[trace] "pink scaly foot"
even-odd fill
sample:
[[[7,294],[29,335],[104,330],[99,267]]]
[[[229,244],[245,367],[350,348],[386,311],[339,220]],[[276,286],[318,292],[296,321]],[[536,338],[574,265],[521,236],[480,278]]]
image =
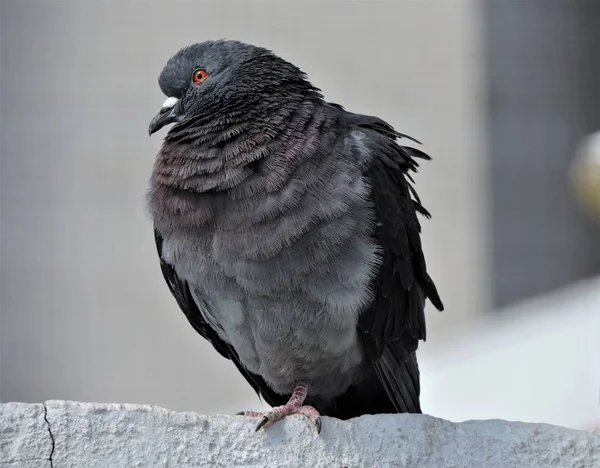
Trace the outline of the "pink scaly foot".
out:
[[[295,387],[292,395],[287,404],[274,408],[266,413],[251,411],[245,411],[237,414],[253,417],[262,417],[261,421],[257,424],[255,432],[266,426],[286,416],[294,414],[301,414],[307,417],[316,427],[317,433],[321,433],[321,421],[319,412],[311,406],[302,406],[307,396],[307,386],[303,384],[298,384]]]

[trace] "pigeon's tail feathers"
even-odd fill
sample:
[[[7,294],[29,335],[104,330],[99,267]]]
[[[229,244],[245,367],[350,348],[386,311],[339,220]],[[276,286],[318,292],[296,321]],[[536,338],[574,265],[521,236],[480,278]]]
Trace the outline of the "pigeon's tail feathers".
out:
[[[384,387],[395,408],[397,413],[421,413],[420,400],[420,378],[418,365],[415,352],[411,353],[404,359],[391,346],[386,346],[380,359],[374,365],[376,371],[383,384]]]

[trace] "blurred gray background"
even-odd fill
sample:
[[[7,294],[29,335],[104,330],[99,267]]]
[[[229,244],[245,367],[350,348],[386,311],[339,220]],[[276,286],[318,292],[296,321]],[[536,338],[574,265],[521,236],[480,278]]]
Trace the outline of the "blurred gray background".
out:
[[[207,39],[232,38],[265,46],[301,67],[330,101],[341,103],[351,111],[381,116],[401,131],[422,140],[433,161],[422,165],[416,187],[434,219],[423,223],[426,257],[445,302],[446,312],[427,311],[431,338],[424,347],[424,382],[438,377],[427,373],[427,364],[455,343],[470,343],[469,326],[510,305],[600,273],[599,231],[577,207],[569,189],[567,171],[580,137],[599,128],[600,33],[592,18],[599,18],[598,1],[539,0],[319,1],[152,1],[0,0],[1,180],[0,401],[39,401],[55,399],[156,404],[179,410],[225,413],[259,405],[257,398],[236,371],[193,331],[171,297],[160,275],[144,198],[152,163],[164,132],[149,139],[146,128],[165,98],[157,87],[157,76],[168,58],[182,46]],[[459,385],[454,403],[439,403],[444,390],[430,385],[423,398],[441,415],[473,417],[480,413],[454,413],[462,391]],[[539,417],[551,421],[553,401]],[[457,370],[451,381],[470,385]],[[490,410],[497,404],[491,397],[481,407]],[[532,374],[525,369],[514,380]],[[491,321],[490,333],[500,327]]]

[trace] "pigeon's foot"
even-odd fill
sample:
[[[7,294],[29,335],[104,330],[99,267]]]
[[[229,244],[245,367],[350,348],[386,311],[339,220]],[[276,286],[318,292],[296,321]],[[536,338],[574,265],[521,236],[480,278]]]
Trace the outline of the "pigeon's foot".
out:
[[[292,405],[288,404],[274,408],[270,411],[263,414],[261,421],[257,425],[255,431],[267,426],[284,417],[295,414],[301,414],[306,416],[315,426],[317,430],[317,434],[321,432],[321,421],[319,412],[313,406],[298,406]]]
[[[284,417],[295,414],[301,414],[307,417],[316,427],[317,433],[321,433],[321,421],[319,412],[311,406],[303,406],[303,403],[306,398],[307,392],[307,385],[298,384],[294,389],[292,396],[287,404],[274,408],[266,413],[251,411],[245,411],[237,414],[253,417],[262,417],[261,421],[257,424],[255,431],[267,426]]]

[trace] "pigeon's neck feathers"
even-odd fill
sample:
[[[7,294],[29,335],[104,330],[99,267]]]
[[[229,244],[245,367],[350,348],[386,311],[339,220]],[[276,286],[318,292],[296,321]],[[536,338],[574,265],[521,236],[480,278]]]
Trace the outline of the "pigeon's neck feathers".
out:
[[[272,191],[283,185],[296,166],[308,158],[314,157],[327,135],[326,129],[334,127],[341,113],[326,105],[319,99],[307,99],[299,103],[287,103],[276,108],[262,109],[246,119],[234,115],[217,117],[212,122],[187,128],[173,128],[156,158],[152,179],[153,184],[196,193],[233,191],[240,197],[250,195],[262,190]]]

